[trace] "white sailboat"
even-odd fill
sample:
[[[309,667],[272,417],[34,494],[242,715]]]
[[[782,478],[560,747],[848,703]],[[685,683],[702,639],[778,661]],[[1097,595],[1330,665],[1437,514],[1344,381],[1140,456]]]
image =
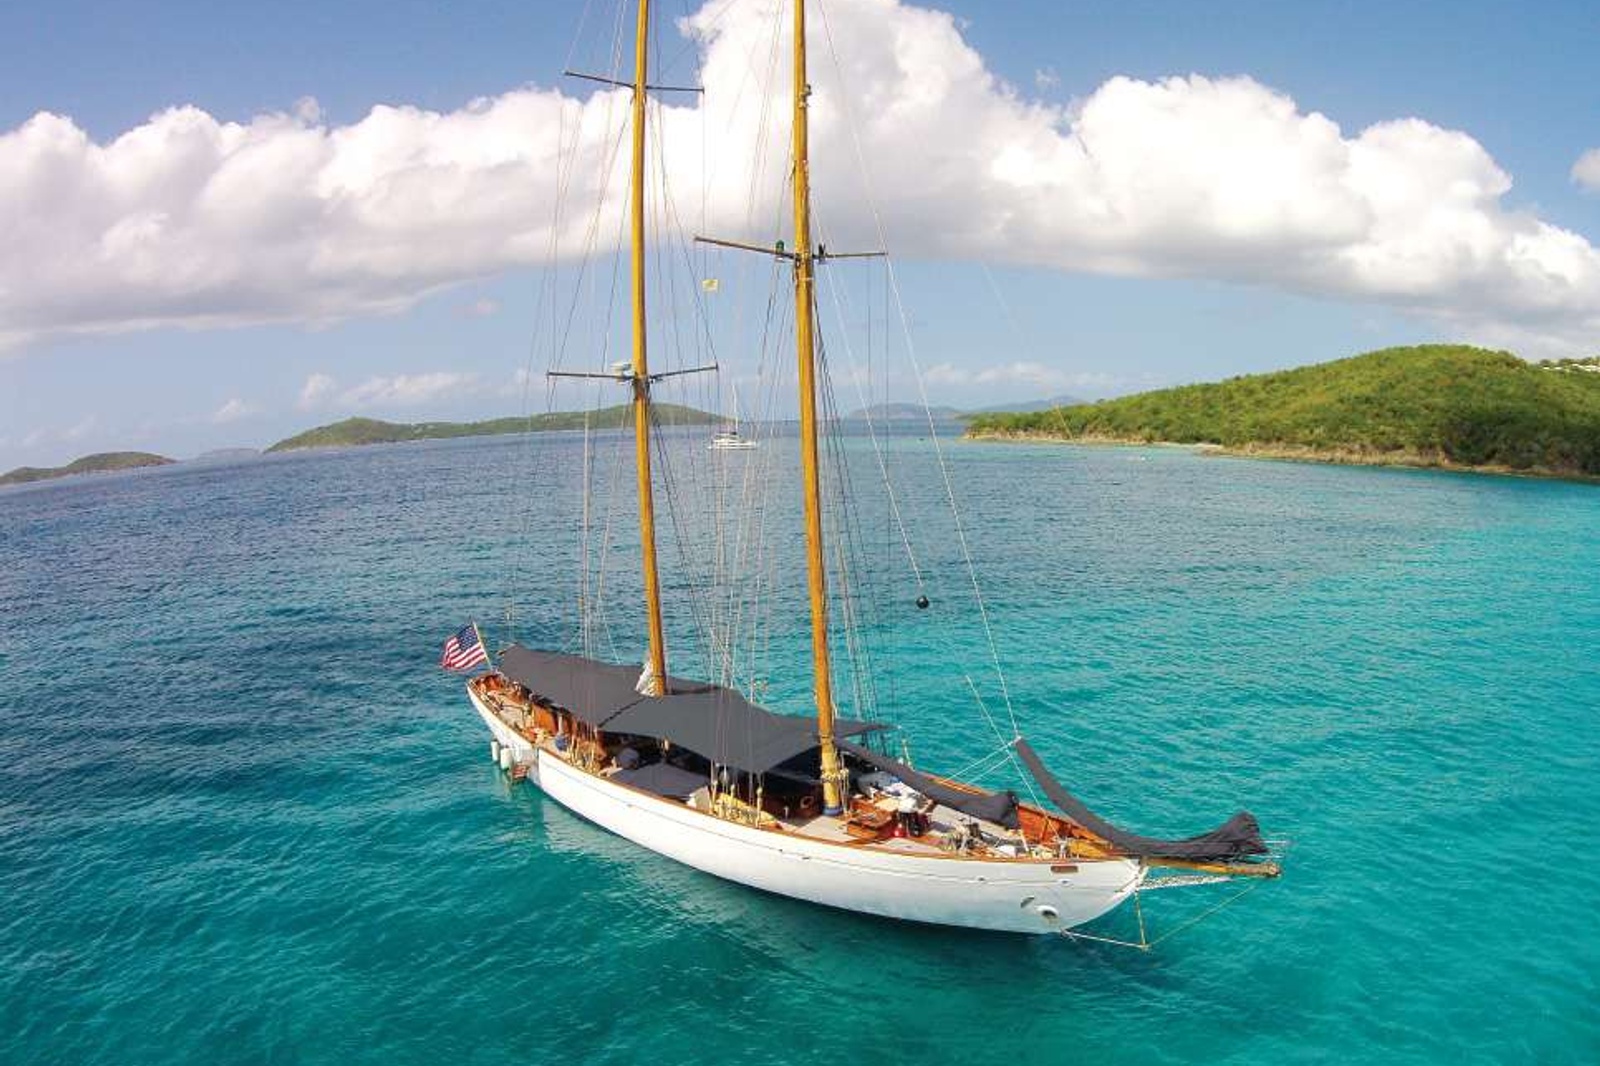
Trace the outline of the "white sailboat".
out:
[[[756,439],[744,437],[741,433],[741,425],[742,419],[736,382],[733,386],[733,420],[731,426],[715,433],[708,447],[713,450],[749,450],[758,446]]]
[[[1020,736],[1011,746],[1059,811],[910,767],[872,747],[881,725],[835,716],[822,496],[819,488],[817,349],[813,327],[815,269],[822,256],[812,243],[807,120],[806,4],[795,0],[793,11],[793,242],[775,249],[716,242],[780,257],[792,264],[814,716],[789,716],[766,711],[729,687],[672,677],[668,671],[657,560],[651,457],[651,375],[645,343],[644,186],[649,0],[639,0],[633,83],[631,201],[633,337],[632,364],[610,375],[631,387],[647,647],[646,670],[512,644],[501,651],[493,669],[467,683],[469,699],[491,733],[498,756],[562,806],[644,848],[732,882],[845,910],[917,922],[1034,934],[1070,932],[1153,886],[1277,876],[1278,869],[1252,818],[1243,812],[1212,833],[1177,841],[1137,837],[1099,819],[1059,785]]]

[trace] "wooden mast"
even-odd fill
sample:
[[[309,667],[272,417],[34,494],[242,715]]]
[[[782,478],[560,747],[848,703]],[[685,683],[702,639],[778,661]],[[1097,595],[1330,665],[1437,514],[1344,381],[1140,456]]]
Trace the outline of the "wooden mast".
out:
[[[632,106],[631,243],[631,266],[633,321],[632,375],[637,481],[643,576],[648,622],[648,670],[653,677],[647,695],[665,695],[667,675],[656,549],[650,445],[650,382],[646,347],[645,234],[646,101],[647,95],[649,0],[638,0],[635,75]]]
[[[805,0],[794,0],[793,117],[793,197],[795,232],[794,259],[802,472],[804,497],[815,694],[825,813],[838,813],[842,810],[841,767],[834,741],[834,709],[831,686],[827,593],[819,478],[816,367],[813,319],[815,259],[811,245],[807,107],[810,90],[807,77]]]

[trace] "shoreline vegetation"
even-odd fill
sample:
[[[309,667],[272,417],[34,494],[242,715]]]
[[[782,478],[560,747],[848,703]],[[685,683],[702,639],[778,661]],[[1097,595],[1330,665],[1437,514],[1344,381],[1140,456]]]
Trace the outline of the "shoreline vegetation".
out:
[[[177,460],[156,454],[143,452],[107,452],[88,455],[59,467],[18,467],[0,476],[0,485],[23,484],[75,475],[124,470],[175,464]]]
[[[617,429],[633,422],[634,409],[625,403],[595,411],[553,411],[547,415],[489,419],[480,423],[386,423],[375,418],[349,418],[297,434],[273,444],[265,451],[300,451],[309,448],[358,448],[379,443],[402,443],[408,440],[447,440],[456,437],[482,437],[582,429],[587,418],[590,429]],[[0,485],[22,485],[81,474],[103,474],[110,471],[129,471],[148,466],[169,466],[180,461],[145,451],[100,451],[60,466],[21,466],[0,476]],[[669,426],[718,426],[723,416],[674,403],[656,403],[653,407],[657,422]],[[224,448],[189,459],[191,464],[265,454],[253,448]]]
[[[619,428],[632,423],[631,404],[621,404],[589,412],[553,412],[539,415],[517,416],[468,423],[450,422],[395,423],[366,418],[353,418],[314,428],[272,444],[264,451],[272,453],[313,448],[335,448],[410,441],[571,430]],[[653,403],[651,407],[657,422],[670,426],[719,424],[724,420],[720,415],[677,404]]]
[[[365,418],[353,418],[314,428],[277,442],[265,449],[265,454],[311,449],[343,448],[412,441],[584,429],[586,424],[592,429],[616,429],[632,423],[632,405],[622,404],[590,412],[559,412],[464,423],[452,422],[397,423]],[[85,456],[59,467],[18,467],[0,476],[0,486],[29,483],[78,475],[175,464],[181,460],[145,452],[108,452]],[[658,423],[670,426],[716,425],[724,421],[720,415],[677,404],[659,403],[652,405]],[[188,462],[218,461],[264,454],[253,449],[241,448],[208,452]]]
[[[1056,444],[1092,447],[1174,448],[1217,457],[1344,466],[1384,467],[1554,479],[1600,484],[1600,475],[1532,467],[1516,468],[1501,464],[1467,464],[1456,462],[1441,454],[1407,450],[1394,450],[1314,448],[1263,444],[1229,446],[1207,442],[1178,441],[1099,435],[1067,437],[1057,433],[967,432],[964,438],[976,442]]]
[[[1600,358],[1528,363],[1509,353],[1455,344],[1386,349],[1306,367],[1160,390],[1091,403],[962,414],[967,439],[1111,445],[1172,445],[1243,458],[1538,476],[1600,483]],[[631,405],[621,404],[590,412],[561,412],[469,422],[394,423],[359,417],[317,427],[271,444],[266,453],[538,432],[622,428],[631,421]],[[171,464],[179,461],[148,452],[106,452],[85,456],[59,467],[19,467],[0,476],[0,486]],[[654,404],[657,420],[671,426],[716,425],[724,416],[681,405]],[[256,454],[248,448],[210,455]]]
[[[982,414],[969,421],[966,436],[976,440],[1023,440],[1088,444],[1181,445],[1229,456],[1353,465],[1392,466],[1600,481],[1600,359],[1530,364],[1511,354],[1463,346],[1429,345],[1382,350],[1312,366],[1156,391],[1040,412]]]

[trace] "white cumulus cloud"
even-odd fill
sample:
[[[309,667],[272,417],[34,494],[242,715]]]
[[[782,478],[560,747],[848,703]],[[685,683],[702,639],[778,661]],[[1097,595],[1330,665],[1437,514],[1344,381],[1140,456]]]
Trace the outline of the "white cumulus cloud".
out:
[[[356,408],[417,406],[441,399],[470,395],[478,389],[477,375],[471,373],[431,372],[416,375],[374,376],[342,393],[339,398],[340,404]]]
[[[99,426],[99,420],[97,415],[91,413],[61,432],[61,438],[66,441],[77,441],[87,436]]]
[[[337,382],[332,376],[322,373],[314,373],[309,375],[300,392],[297,403],[298,408],[302,410],[311,410],[325,403],[337,390]]]
[[[928,386],[965,387],[1025,386],[1032,390],[1047,389],[1059,390],[1066,389],[1102,394],[1136,386],[1148,387],[1159,382],[1147,375],[1128,377],[1099,372],[1069,371],[1032,361],[1013,361],[981,366],[959,366],[945,361],[930,367],[921,375]]]
[[[43,444],[56,443],[72,443],[80,441],[100,427],[100,420],[96,414],[90,413],[65,428],[38,427],[21,437],[20,445],[26,449],[31,449]]]
[[[1472,136],[1405,116],[1354,131],[1247,77],[1114,78],[1067,106],[1030,98],[989,71],[952,16],[897,0],[834,0],[816,21],[820,57],[813,71],[813,148],[819,224],[835,247],[878,245],[877,224],[856,162],[856,127],[890,248],[902,253],[1029,264],[1070,271],[1220,279],[1386,305],[1444,322],[1465,337],[1520,345],[1527,351],[1589,350],[1600,325],[1600,253],[1590,241],[1510,202],[1511,179]],[[105,143],[96,143],[68,117],[42,112],[0,138],[0,345],[58,334],[275,322],[315,323],[403,309],[431,292],[510,268],[614,246],[622,210],[624,89],[577,97],[530,87],[475,101],[452,113],[382,105],[351,126],[328,126],[313,100],[239,124],[177,106]],[[749,84],[766,73],[781,0],[750,0],[735,6],[713,1],[679,23],[702,50],[702,99],[657,108],[663,160],[685,219],[710,206],[705,225],[728,236],[773,240],[788,132],[784,105],[765,108]]]
[[[1571,177],[1574,182],[1591,191],[1600,192],[1600,148],[1592,148],[1583,153],[1574,164],[1571,171]]]
[[[493,316],[499,312],[501,308],[500,303],[492,298],[481,297],[468,303],[458,306],[456,312],[460,317],[471,318],[481,318]]]
[[[210,417],[210,421],[216,424],[224,424],[237,421],[255,412],[254,408],[239,398],[235,397],[229,399],[218,408]]]
[[[1012,362],[980,367],[964,367],[946,362],[931,366],[923,376],[930,385],[968,385],[1023,384],[1035,386],[1056,387],[1069,383],[1074,378],[1070,373],[1036,362],[1024,361]]]

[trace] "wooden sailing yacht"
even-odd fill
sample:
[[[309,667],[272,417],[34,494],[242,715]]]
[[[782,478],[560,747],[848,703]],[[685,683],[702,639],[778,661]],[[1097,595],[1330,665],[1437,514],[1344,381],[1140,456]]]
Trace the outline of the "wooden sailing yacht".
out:
[[[1182,840],[1155,840],[1125,832],[1095,816],[1055,780],[1020,736],[1012,742],[1018,755],[1059,811],[913,768],[879,752],[869,743],[882,725],[835,717],[822,499],[819,485],[817,347],[814,337],[815,270],[821,256],[812,243],[807,103],[806,4],[795,0],[793,12],[792,244],[774,249],[713,241],[780,257],[792,264],[799,394],[801,467],[810,614],[814,717],[787,716],[759,707],[729,687],[672,677],[668,670],[658,572],[651,458],[651,372],[646,351],[645,200],[644,188],[649,1],[638,0],[632,104],[631,236],[633,327],[632,361],[609,375],[631,387],[642,570],[648,634],[646,669],[512,644],[501,652],[495,669],[468,682],[469,700],[490,730],[499,757],[569,810],[648,849],[732,882],[847,910],[919,922],[1026,933],[1064,933],[1111,910],[1159,880],[1166,884],[1275,876],[1278,871],[1252,817],[1243,811],[1214,832]]]

